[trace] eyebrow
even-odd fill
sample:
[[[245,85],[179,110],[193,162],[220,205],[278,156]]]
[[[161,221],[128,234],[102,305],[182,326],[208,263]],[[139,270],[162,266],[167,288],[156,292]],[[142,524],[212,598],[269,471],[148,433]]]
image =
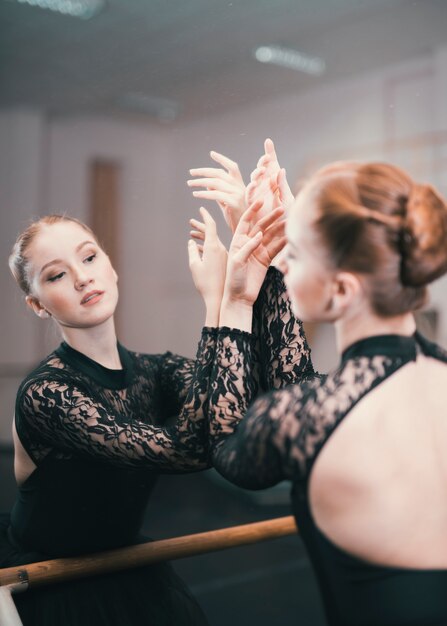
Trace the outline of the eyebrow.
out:
[[[54,264],[60,263],[64,262],[60,259],[55,259],[45,264],[41,269],[39,275],[43,273],[45,269]],[[86,240],[78,245],[74,251],[78,252],[86,245],[90,244],[97,245],[94,241]]]

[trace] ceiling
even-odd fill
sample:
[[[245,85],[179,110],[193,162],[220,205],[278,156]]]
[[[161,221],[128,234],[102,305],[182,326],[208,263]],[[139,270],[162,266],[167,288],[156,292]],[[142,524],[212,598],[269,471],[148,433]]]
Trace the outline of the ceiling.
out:
[[[0,0],[0,107],[26,106],[44,109],[50,114],[63,115],[98,113],[118,115],[142,111],[153,117],[154,113],[184,119],[196,118],[281,94],[303,91],[326,82],[369,71],[410,58],[427,54],[447,43],[447,0],[108,0],[104,10],[90,20],[75,18],[8,0]],[[252,50],[260,45],[274,45],[296,49],[309,55],[324,58],[327,71],[320,77],[257,62],[253,57]]]

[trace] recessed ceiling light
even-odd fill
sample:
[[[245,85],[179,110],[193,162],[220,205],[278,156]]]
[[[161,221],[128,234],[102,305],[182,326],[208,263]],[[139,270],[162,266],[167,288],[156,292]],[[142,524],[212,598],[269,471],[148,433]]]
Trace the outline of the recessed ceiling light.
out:
[[[105,0],[10,0],[18,3],[49,10],[63,14],[84,19],[89,19],[99,13],[105,7]]]
[[[314,75],[320,75],[325,72],[326,65],[323,59],[317,57],[313,57],[302,53],[296,50],[284,48],[277,46],[263,46],[256,48],[253,52],[254,58],[260,62],[265,63],[274,64],[280,66]]]

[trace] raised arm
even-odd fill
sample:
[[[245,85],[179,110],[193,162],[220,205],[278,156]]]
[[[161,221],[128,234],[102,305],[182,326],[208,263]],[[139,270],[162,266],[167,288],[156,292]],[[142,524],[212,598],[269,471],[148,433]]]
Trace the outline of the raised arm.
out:
[[[215,222],[204,208],[201,208],[203,230],[207,229],[207,236],[206,245],[198,244],[191,240],[188,247],[189,261],[196,287],[201,292],[206,310],[205,329],[212,329],[218,326],[219,315],[226,270],[227,252],[217,235]],[[179,414],[190,390],[192,385],[196,384],[196,361],[168,352],[157,357],[160,384],[165,408],[164,414],[167,418]],[[212,277],[211,281],[205,280],[208,276]],[[202,370],[202,379],[205,380]]]
[[[208,466],[207,425],[203,415],[207,401],[209,375],[213,363],[215,347],[215,329],[204,329],[198,348],[191,382],[180,414],[173,425],[168,428],[157,427],[114,412],[83,385],[73,386],[65,381],[63,377],[43,378],[29,382],[19,390],[16,408],[16,423],[17,431],[23,445],[37,465],[42,461],[41,451],[56,448],[65,453],[84,455],[116,465],[139,468],[144,467],[167,473],[204,469]]]
[[[282,388],[288,385],[319,377],[312,364],[311,351],[307,342],[302,323],[293,313],[282,274],[277,268],[271,266],[268,271],[260,293],[254,305],[253,322],[253,328],[255,359],[259,365],[259,376],[261,389],[265,391]]]
[[[245,415],[256,394],[256,378],[254,374],[253,337],[250,332],[250,320],[249,309],[254,300],[254,285],[259,284],[257,262],[262,264],[262,251],[254,239],[254,232],[248,225],[254,217],[248,214],[241,219],[230,249],[223,304],[221,310],[221,326],[218,333],[215,362],[211,376],[209,410],[211,446],[214,466],[229,480],[250,488],[260,488],[272,485],[286,477],[282,454],[274,437],[276,425],[275,415],[266,409],[266,399],[261,399],[255,403],[256,410],[252,409]],[[278,353],[292,354],[290,359],[272,361],[272,369],[279,369],[280,386],[292,382],[309,370],[308,352],[304,344],[294,351],[288,344],[293,333],[289,330],[286,334],[287,339],[285,347],[279,342]],[[282,391],[274,392],[271,396],[278,404],[277,418],[282,415],[281,405],[284,399],[296,393],[297,385]],[[274,273],[273,288],[283,293],[283,284],[274,283],[281,277]],[[281,314],[278,318],[275,313],[273,322],[282,330]],[[263,238],[263,244],[268,245],[268,228]],[[240,246],[236,235],[245,235]],[[293,326],[294,322],[288,319],[284,325]],[[275,294],[274,301],[281,302]],[[286,305],[284,315],[289,311]],[[284,440],[286,450],[289,444]],[[273,355],[275,348],[270,346]]]
[[[220,474],[230,481],[242,487],[255,489],[272,486],[284,478],[279,457],[273,444],[272,435],[273,421],[268,420],[268,414],[262,410],[248,409],[255,396],[256,391],[252,368],[252,341],[249,333],[227,328],[220,328],[218,334],[216,350],[216,360],[211,376],[209,413],[210,421],[210,442],[213,465]]]
[[[285,479],[292,479],[305,475],[325,428],[330,427],[330,420],[314,420],[320,416],[317,401],[324,380],[318,378],[266,394],[256,399],[252,382],[252,344],[250,335],[235,329],[220,328],[218,333],[215,364],[211,376],[211,386],[209,407],[210,427],[210,444],[213,467],[229,481],[246,489],[260,489],[270,487]]]

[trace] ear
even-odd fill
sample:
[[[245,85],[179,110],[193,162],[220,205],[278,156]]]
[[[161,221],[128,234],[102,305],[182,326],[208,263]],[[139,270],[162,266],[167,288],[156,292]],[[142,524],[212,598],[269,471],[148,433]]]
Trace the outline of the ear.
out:
[[[35,296],[28,295],[26,298],[26,303],[31,310],[39,317],[42,319],[48,319],[52,315],[46,310]]]
[[[349,272],[338,272],[334,277],[332,298],[331,301],[331,311],[337,319],[343,315],[347,310],[357,303],[363,292],[362,284],[358,276]]]

